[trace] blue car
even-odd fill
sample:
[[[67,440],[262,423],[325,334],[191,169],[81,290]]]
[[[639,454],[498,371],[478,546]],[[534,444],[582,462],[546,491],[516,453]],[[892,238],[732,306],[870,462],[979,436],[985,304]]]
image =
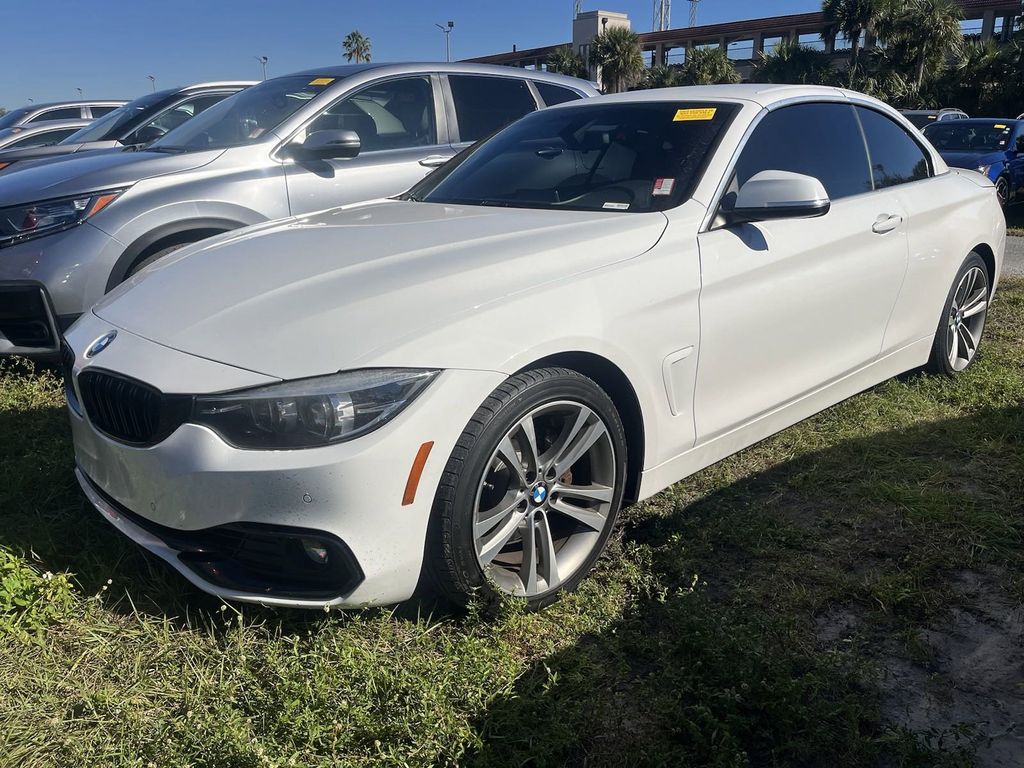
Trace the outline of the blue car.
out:
[[[987,176],[995,183],[999,199],[1004,208],[1011,203],[1024,201],[1024,120],[990,119],[973,118],[964,120],[948,121],[931,124],[924,129],[923,133],[936,148],[949,166],[975,170]]]

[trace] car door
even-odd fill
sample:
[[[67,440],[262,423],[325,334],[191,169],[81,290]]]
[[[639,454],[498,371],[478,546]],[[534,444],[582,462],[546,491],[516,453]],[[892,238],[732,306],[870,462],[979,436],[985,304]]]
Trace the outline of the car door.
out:
[[[353,130],[360,136],[361,148],[358,157],[310,161],[289,161],[285,167],[291,213],[297,215],[354,202],[399,194],[413,185],[434,168],[448,160],[455,153],[449,143],[437,75],[420,74],[386,79],[364,86],[334,102],[311,120],[290,141],[302,142],[313,132],[321,130]]]
[[[826,216],[730,225],[720,216],[698,237],[702,281],[700,299],[701,330],[694,412],[698,443],[709,441],[841,378],[878,357],[887,324],[908,266],[906,215],[896,195],[874,182],[861,128],[853,107],[846,102],[785,105],[765,115],[753,130],[738,157],[723,207],[728,207],[731,195],[752,176],[764,170],[792,171],[820,179],[829,195],[832,205]]]

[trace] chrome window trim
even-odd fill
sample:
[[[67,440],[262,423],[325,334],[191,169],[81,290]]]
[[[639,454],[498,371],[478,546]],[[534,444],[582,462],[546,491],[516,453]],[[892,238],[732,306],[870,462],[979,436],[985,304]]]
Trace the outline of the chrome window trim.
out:
[[[738,160],[753,133],[767,115],[783,108],[805,104],[828,103],[844,103],[852,107],[859,106],[871,109],[892,120],[892,115],[881,109],[877,103],[856,93],[837,92],[836,94],[826,94],[810,96],[797,96],[778,101],[763,108],[751,120],[726,166],[726,171],[720,179],[711,198],[712,203],[708,206],[697,232],[698,236],[712,230],[712,225],[717,217],[720,206],[730,182],[733,177]],[[928,178],[845,197],[833,202],[839,202],[893,189],[897,187],[926,182],[950,174],[948,169],[942,173],[936,173],[936,164],[937,152],[914,138],[903,123],[906,119],[901,116],[901,121],[893,120],[899,126],[915,141],[929,159],[931,174]],[[858,121],[859,130],[863,131]],[[915,129],[913,133],[921,133]],[[865,136],[865,152],[867,150]]]

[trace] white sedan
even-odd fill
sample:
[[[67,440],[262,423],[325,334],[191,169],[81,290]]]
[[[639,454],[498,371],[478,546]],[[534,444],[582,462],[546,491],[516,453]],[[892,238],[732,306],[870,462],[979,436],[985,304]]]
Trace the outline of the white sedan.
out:
[[[893,375],[921,367],[954,376],[975,361],[1004,252],[1005,224],[992,184],[977,173],[952,170],[899,113],[861,94],[820,87],[725,86],[630,93],[559,106],[529,116],[465,153],[405,195],[250,228],[185,248],[163,259],[106,298],[67,332],[64,361],[79,480],[90,501],[122,532],[166,561],[197,586],[227,599],[296,606],[383,604],[409,599],[423,579],[450,598],[520,596],[539,608],[580,583],[601,553],[621,508]]]

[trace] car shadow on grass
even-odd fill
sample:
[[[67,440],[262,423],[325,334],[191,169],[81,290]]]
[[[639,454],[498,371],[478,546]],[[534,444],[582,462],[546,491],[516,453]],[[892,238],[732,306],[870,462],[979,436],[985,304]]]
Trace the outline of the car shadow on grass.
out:
[[[1011,765],[1020,754],[1024,708],[1024,663],[1021,565],[1024,528],[1024,407],[1014,406],[839,442],[721,486],[696,476],[627,513],[611,558],[629,556],[644,564],[654,579],[629,605],[619,621],[538,662],[519,679],[511,693],[498,697],[476,724],[481,746],[466,765],[765,765],[810,766]],[[753,449],[770,458],[788,449],[785,440],[774,440]],[[596,590],[616,564],[608,559],[594,578]]]

